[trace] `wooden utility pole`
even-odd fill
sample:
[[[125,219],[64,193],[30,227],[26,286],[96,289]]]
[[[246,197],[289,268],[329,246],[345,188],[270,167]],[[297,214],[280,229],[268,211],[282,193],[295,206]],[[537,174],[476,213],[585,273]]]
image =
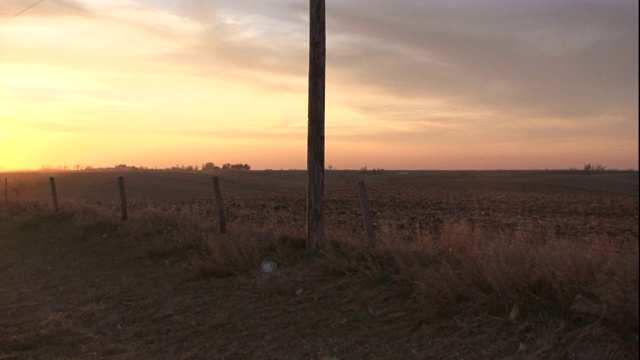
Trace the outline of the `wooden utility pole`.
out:
[[[308,143],[307,156],[308,178],[307,189],[308,193],[307,202],[307,248],[313,250],[323,241],[324,229],[324,217],[323,213],[324,201],[324,164],[325,110],[325,73],[326,51],[325,0],[310,0],[310,41],[308,107]]]

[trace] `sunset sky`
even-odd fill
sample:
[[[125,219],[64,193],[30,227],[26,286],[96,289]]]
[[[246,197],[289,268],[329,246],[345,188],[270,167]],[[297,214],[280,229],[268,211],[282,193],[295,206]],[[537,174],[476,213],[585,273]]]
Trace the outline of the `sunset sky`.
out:
[[[326,165],[338,169],[379,168],[392,169],[535,169],[580,168],[587,163],[600,164],[612,169],[638,169],[638,0],[327,0]],[[122,163],[151,167],[249,162],[254,169],[306,169],[308,42],[308,0],[40,0],[0,0],[0,170],[38,169],[46,165],[107,167]]]

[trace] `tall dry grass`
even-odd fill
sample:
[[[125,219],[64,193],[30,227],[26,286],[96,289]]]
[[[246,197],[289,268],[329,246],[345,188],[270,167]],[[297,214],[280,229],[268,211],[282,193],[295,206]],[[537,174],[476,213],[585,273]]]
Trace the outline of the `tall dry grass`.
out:
[[[638,294],[639,270],[637,242],[611,243],[604,236],[581,239],[556,237],[552,232],[535,232],[527,228],[508,232],[489,232],[461,223],[446,223],[437,237],[425,236],[407,241],[405,234],[388,234],[379,237],[375,247],[371,249],[350,234],[341,237],[338,231],[333,231],[330,238],[317,256],[308,256],[308,265],[321,268],[328,277],[357,272],[373,279],[383,280],[408,290],[422,304],[426,313],[440,314],[472,308],[478,311],[510,311],[516,304],[523,316],[553,316],[576,320],[604,322],[622,332],[638,331]],[[229,276],[257,270],[262,260],[290,261],[291,256],[299,256],[304,248],[304,239],[286,236],[298,230],[282,228],[252,228],[242,224],[231,225],[229,234],[211,234],[205,238],[207,255],[193,262],[194,276]]]
[[[139,207],[131,219],[123,223],[115,218],[113,208],[85,203],[67,203],[61,212],[69,214],[85,230],[99,235],[128,237],[142,252],[143,256],[180,258],[187,262],[186,269],[191,278],[214,276],[233,276],[257,271],[263,260],[277,261],[283,270],[289,267],[297,271],[309,266],[330,278],[355,273],[404,289],[418,302],[426,314],[446,314],[455,311],[504,312],[517,308],[521,317],[552,316],[578,321],[601,322],[623,333],[638,332],[639,249],[637,241],[611,243],[604,235],[586,238],[563,238],[550,231],[534,231],[531,224],[506,232],[489,231],[460,222],[445,223],[437,235],[424,235],[407,240],[407,234],[389,231],[378,234],[376,246],[371,249],[351,233],[341,233],[340,229],[331,229],[328,240],[317,254],[306,251],[300,229],[274,224],[254,226],[243,221],[229,223],[227,234],[218,233],[213,216],[202,216],[202,209],[180,210],[148,204]],[[47,206],[30,204],[21,211],[42,213]]]
[[[622,332],[638,331],[638,289],[639,279],[638,242],[610,242],[604,237],[577,239],[560,238],[551,233],[520,231],[490,233],[463,223],[447,223],[438,237],[423,236],[407,242],[404,237],[391,234],[381,237],[373,250],[352,242],[350,251],[328,251],[333,267],[357,268],[373,277],[385,278],[410,287],[425,306],[425,311],[448,312],[453,308],[474,307],[479,310],[501,310],[508,311],[516,305],[525,313],[539,313],[576,319],[606,322]]]

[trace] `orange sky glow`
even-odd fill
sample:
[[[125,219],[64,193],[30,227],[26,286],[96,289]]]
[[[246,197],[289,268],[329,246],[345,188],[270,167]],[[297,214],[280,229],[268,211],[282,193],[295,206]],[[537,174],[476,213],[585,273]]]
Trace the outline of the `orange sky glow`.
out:
[[[638,2],[629,0],[525,1],[352,1],[327,1],[326,165],[338,169],[380,168],[391,169],[565,169],[591,163],[614,169],[638,169]],[[308,38],[308,1],[290,0],[43,0],[27,10],[36,0],[3,0],[0,6],[0,171],[76,165],[106,167],[122,164],[162,168],[178,165],[248,163],[255,169],[306,169]]]

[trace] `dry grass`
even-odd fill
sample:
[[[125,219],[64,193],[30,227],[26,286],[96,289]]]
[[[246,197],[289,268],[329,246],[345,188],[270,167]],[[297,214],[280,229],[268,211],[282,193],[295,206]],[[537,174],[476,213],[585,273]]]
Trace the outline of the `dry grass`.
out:
[[[410,282],[423,302],[441,311],[470,303],[482,310],[508,310],[518,303],[524,312],[538,310],[542,307],[560,316],[581,317],[590,320],[605,320],[614,326],[622,333],[638,330],[638,243],[628,243],[616,248],[598,238],[582,241],[553,238],[537,239],[534,234],[523,232],[512,234],[489,234],[462,224],[454,224],[445,227],[441,241],[431,241],[428,237],[407,245],[388,239],[373,253],[394,262],[400,280]],[[385,275],[386,268],[381,267],[381,275]]]
[[[132,201],[129,221],[121,222],[117,205],[110,203],[64,202],[59,212],[51,216],[50,206],[40,202],[25,202],[4,211],[4,216],[24,229],[35,228],[43,216],[50,222],[73,223],[67,234],[80,242],[90,238],[132,244],[133,258],[139,261],[162,264],[163,268],[178,269],[177,285],[232,281],[235,290],[246,287],[254,294],[277,307],[303,306],[314,321],[330,329],[345,328],[349,331],[331,337],[323,350],[312,357],[318,358],[338,353],[344,358],[359,358],[366,352],[362,346],[363,327],[388,343],[386,350],[377,349],[380,358],[396,357],[383,351],[411,351],[397,356],[421,358],[420,345],[428,338],[438,338],[439,342],[430,345],[437,358],[566,358],[571,355],[580,357],[637,358],[639,263],[638,239],[608,238],[604,232],[567,236],[552,226],[539,226],[533,221],[520,221],[516,226],[490,227],[456,218],[444,219],[436,228],[417,231],[409,226],[399,227],[380,220],[376,247],[367,248],[352,223],[328,229],[328,242],[316,253],[307,252],[296,215],[287,216],[277,212],[275,206],[258,208],[259,214],[251,213],[251,199],[242,198],[245,208],[236,207],[226,235],[217,231],[215,214],[210,204],[199,202],[156,202]],[[48,317],[46,331],[71,330],[75,323],[54,313]],[[237,344],[230,347],[226,356],[213,356],[208,358],[239,358],[258,355]],[[186,314],[176,315],[190,295],[186,293],[183,298],[169,301],[177,307],[166,313],[171,322],[182,322]],[[278,262],[278,271],[271,275],[260,274],[259,267],[264,259]],[[141,322],[147,321],[133,311],[135,301],[123,299],[120,306]],[[254,324],[262,315],[248,310],[236,321]],[[207,350],[195,348],[183,358],[206,358]],[[136,349],[120,342],[113,351],[136,353]],[[233,307],[239,299],[221,296],[218,301]],[[20,346],[3,339],[14,348],[12,354],[20,353]],[[290,314],[289,322],[300,322],[300,315]],[[118,321],[113,314],[103,320],[109,324]],[[95,304],[97,312],[107,304],[101,300]],[[282,351],[282,344],[269,348],[275,353]],[[142,331],[131,324],[130,334]],[[36,340],[25,337],[21,341],[32,344]],[[241,331],[235,325],[228,331]],[[162,310],[170,305],[159,303]]]
[[[290,265],[298,263],[291,258],[308,258],[308,266],[321,268],[326,276],[337,276],[356,273],[395,284],[423,304],[425,313],[442,314],[471,307],[478,313],[508,311],[517,305],[522,316],[554,316],[581,321],[599,321],[613,327],[622,334],[638,331],[638,285],[639,281],[638,242],[613,244],[602,238],[580,239],[562,239],[549,234],[515,230],[509,233],[489,233],[462,223],[447,223],[437,238],[426,235],[411,241],[406,241],[404,236],[386,236],[378,240],[375,248],[363,247],[361,242],[333,236],[317,257],[304,252],[304,239],[287,236],[287,230],[270,228],[253,229],[235,224],[229,234],[211,234],[204,237],[206,253],[192,262],[191,271],[193,277],[230,276],[256,271],[263,260],[267,259]]]
[[[610,242],[604,237],[577,239],[560,238],[549,232],[533,231],[526,225],[508,232],[491,233],[463,222],[446,223],[437,235],[424,234],[407,242],[407,234],[389,232],[378,238],[375,248],[368,248],[349,234],[340,235],[339,231],[333,231],[329,240],[317,255],[307,252],[299,229],[282,227],[272,223],[259,226],[248,226],[239,220],[229,225],[230,231],[226,234],[217,233],[213,220],[199,216],[201,208],[188,208],[179,210],[167,204],[138,204],[137,214],[127,222],[107,221],[114,209],[89,203],[67,203],[61,215],[67,214],[86,231],[104,233],[102,237],[123,236],[132,240],[146,257],[191,259],[186,270],[190,278],[225,277],[256,272],[263,260],[271,260],[287,267],[298,266],[302,259],[306,265],[320,269],[328,276],[358,273],[369,278],[388,281],[395,284],[422,303],[426,314],[446,314],[455,309],[475,308],[477,312],[493,312],[508,311],[517,304],[522,314],[536,316],[535,312],[544,312],[548,315],[606,323],[621,333],[638,332],[638,287],[639,281],[638,242]],[[27,213],[43,211],[47,206],[37,202],[29,202],[16,211]]]

